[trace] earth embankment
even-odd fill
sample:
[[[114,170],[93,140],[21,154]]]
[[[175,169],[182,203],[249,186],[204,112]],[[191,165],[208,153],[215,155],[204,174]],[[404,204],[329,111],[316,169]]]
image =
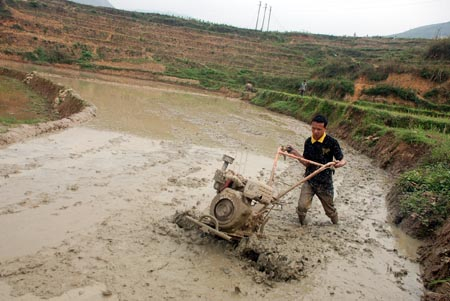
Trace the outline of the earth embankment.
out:
[[[1,67],[0,70],[0,75],[13,78],[23,82],[32,90],[46,99],[48,103],[49,110],[53,111],[54,115],[57,119],[33,124],[10,125],[4,133],[0,133],[0,145],[10,144],[21,140],[41,134],[65,128],[75,124],[84,122],[95,116],[96,108],[91,104],[83,99],[71,89],[62,86],[42,77],[38,76],[36,72],[28,73],[20,71]]]

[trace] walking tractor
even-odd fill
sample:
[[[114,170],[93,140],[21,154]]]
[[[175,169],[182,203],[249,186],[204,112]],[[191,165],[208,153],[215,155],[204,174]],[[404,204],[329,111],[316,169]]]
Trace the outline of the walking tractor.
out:
[[[217,169],[214,176],[214,188],[217,193],[210,203],[209,214],[203,215],[197,219],[186,214],[185,218],[199,226],[202,231],[216,235],[228,241],[236,240],[256,234],[262,234],[269,217],[270,212],[277,206],[282,205],[281,198],[294,189],[326,169],[333,167],[335,163],[331,162],[326,164],[322,164],[299,157],[289,153],[289,147],[280,146],[277,151],[274,161],[270,177],[268,182],[264,183],[246,178],[228,168],[228,167],[235,159],[227,155],[223,155],[223,164],[221,169]],[[318,166],[317,170],[277,195],[274,195],[274,181],[277,164],[280,155]]]

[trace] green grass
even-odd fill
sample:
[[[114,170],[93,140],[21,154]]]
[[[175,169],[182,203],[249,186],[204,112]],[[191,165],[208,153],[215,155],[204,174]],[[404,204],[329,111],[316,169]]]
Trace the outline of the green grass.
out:
[[[261,73],[246,69],[237,69],[216,65],[208,65],[200,64],[190,60],[184,59],[174,59],[163,57],[156,59],[167,67],[164,75],[188,79],[194,79],[199,81],[201,86],[210,89],[218,89],[224,86],[233,89],[242,90],[246,82],[252,82],[257,89],[272,89],[294,93],[298,89],[300,82],[298,78],[294,78],[287,76],[281,76]]]
[[[354,91],[354,82],[346,79],[337,80],[333,79],[318,79],[314,80],[308,82],[308,92],[306,93],[322,97],[328,97],[332,99],[343,99],[347,95],[353,95]]]
[[[450,119],[447,117],[433,117],[421,115],[412,115],[407,113],[376,109],[375,108],[359,107],[356,104],[354,107],[359,109],[364,113],[366,120],[372,123],[383,125],[394,128],[438,131],[442,133],[446,133],[450,128]]]
[[[14,117],[1,117],[0,115],[0,124],[8,126],[14,125],[25,124],[36,124],[42,122],[48,121],[49,120],[45,118],[39,119],[41,118],[33,119],[17,119]]]
[[[409,114],[409,112],[388,110],[388,106],[373,107],[366,104],[362,105],[324,99],[316,97],[301,97],[297,95],[272,91],[265,91],[258,94],[257,98],[253,100],[253,103],[271,108],[272,104],[281,101],[285,101],[299,104],[300,110],[286,112],[290,115],[303,117],[302,120],[308,120],[316,113],[321,113],[331,117],[330,119],[340,120],[344,118],[343,114],[347,111],[352,115],[363,116],[363,120],[358,126],[364,126],[368,124],[374,124],[391,128],[398,129],[424,131],[434,131],[442,133],[447,133],[450,128],[450,120],[446,114],[440,115],[437,113],[440,117],[429,116],[420,114],[420,110],[415,112],[418,114]],[[283,104],[284,107],[289,108],[289,104]],[[401,136],[406,138],[406,135]]]
[[[79,43],[74,43],[70,49],[63,45],[57,45],[42,47],[37,47],[34,51],[30,51],[18,53],[24,60],[29,61],[40,64],[50,63],[51,64],[61,63],[62,64],[77,64],[83,67],[90,64],[96,57],[86,45]]]
[[[450,75],[450,70],[447,68],[440,67],[436,68],[431,68],[425,67],[420,70],[420,75],[421,77],[436,83],[443,83],[449,79]]]
[[[365,107],[394,112],[400,112],[405,113],[411,115],[418,115],[434,117],[450,118],[450,112],[445,112],[428,109],[423,109],[406,106],[396,104],[382,103],[378,103],[366,101],[359,100],[353,103],[361,107]]]
[[[420,221],[427,233],[422,233],[425,235],[431,232],[443,224],[450,215],[450,165],[446,164],[437,163],[433,164],[428,164],[403,174],[400,178],[399,184],[402,189],[404,196],[400,202],[401,209],[403,214],[408,215],[413,214],[418,217]]]
[[[431,139],[432,146],[430,143],[431,151],[430,156],[426,157],[426,162],[430,163],[437,162],[441,162],[450,166],[450,139],[448,134],[432,133],[427,132],[427,137]]]
[[[0,124],[7,126],[22,124],[33,124],[59,118],[51,109],[48,101],[29,88],[27,85],[18,80],[4,76],[0,76],[0,94],[5,99],[22,99],[29,100],[18,104],[20,106],[19,110],[28,114],[25,114],[31,117],[27,118],[18,118],[14,116],[4,115],[0,115]],[[4,112],[5,108],[1,108],[0,113]]]
[[[286,101],[279,101],[271,104],[268,108],[271,110],[288,115],[295,116],[295,114],[300,108],[300,104],[294,102]]]
[[[385,96],[383,97],[392,96],[396,97],[410,102],[418,107],[426,109],[437,110],[445,112],[450,112],[450,105],[439,105],[420,98],[414,90],[410,89],[406,89],[385,84],[379,84],[374,87],[362,90],[362,93],[367,95],[378,96]]]
[[[381,84],[374,87],[366,89],[363,90],[363,94],[370,95],[379,96],[377,95],[386,96],[395,96],[401,98],[401,99],[413,102],[417,102],[418,98],[416,94],[413,90],[409,89],[405,89],[385,84]]]
[[[433,287],[437,285],[442,284],[449,282],[450,282],[450,277],[448,278],[442,279],[438,279],[431,281],[428,285],[429,288]]]
[[[25,60],[37,63],[61,63],[70,64],[76,61],[75,58],[64,50],[56,48],[46,49],[41,47],[37,47],[34,51],[21,53],[21,55]]]

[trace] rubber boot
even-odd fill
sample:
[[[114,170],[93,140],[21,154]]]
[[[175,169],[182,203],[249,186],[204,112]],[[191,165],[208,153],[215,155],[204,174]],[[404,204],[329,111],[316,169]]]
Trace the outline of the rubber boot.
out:
[[[297,211],[298,216],[299,220],[299,223],[302,225],[306,225],[306,213],[299,212]]]
[[[338,215],[337,214],[331,217],[330,218],[332,223],[334,224],[338,224]]]

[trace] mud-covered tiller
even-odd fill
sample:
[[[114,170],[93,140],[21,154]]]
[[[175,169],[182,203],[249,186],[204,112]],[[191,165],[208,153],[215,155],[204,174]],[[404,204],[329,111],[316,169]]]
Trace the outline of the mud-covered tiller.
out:
[[[274,207],[282,205],[281,198],[294,189],[326,169],[333,167],[335,163],[331,162],[326,164],[322,164],[299,157],[289,153],[286,147],[280,146],[277,151],[269,180],[267,184],[245,178],[241,175],[227,168],[229,164],[233,164],[234,158],[227,155],[223,156],[223,165],[221,169],[217,169],[214,176],[214,188],[217,192],[210,205],[210,214],[201,216],[197,219],[188,215],[184,217],[199,226],[202,231],[216,235],[228,241],[236,240],[256,234],[262,234],[270,213]],[[273,187],[277,163],[280,155],[288,157],[319,166],[319,168],[309,175],[282,192],[275,196]]]

